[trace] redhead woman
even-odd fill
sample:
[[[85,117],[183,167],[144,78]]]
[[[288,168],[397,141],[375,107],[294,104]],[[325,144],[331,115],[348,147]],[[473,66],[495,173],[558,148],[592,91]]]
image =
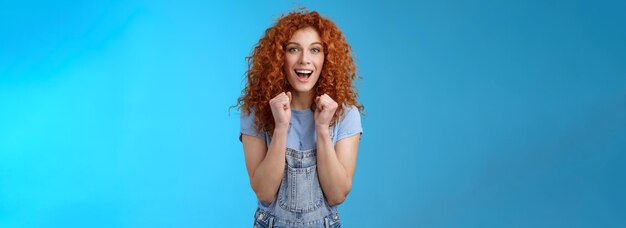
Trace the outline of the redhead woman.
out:
[[[358,148],[362,130],[360,117],[363,107],[357,100],[357,92],[352,82],[357,78],[356,69],[351,53],[351,49],[343,34],[333,22],[314,11],[297,11],[281,16],[273,26],[267,29],[248,59],[247,83],[236,106],[242,110],[240,139],[242,143],[250,184],[258,199],[258,207],[254,216],[254,227],[341,227],[338,207],[346,198],[351,189],[356,166]]]

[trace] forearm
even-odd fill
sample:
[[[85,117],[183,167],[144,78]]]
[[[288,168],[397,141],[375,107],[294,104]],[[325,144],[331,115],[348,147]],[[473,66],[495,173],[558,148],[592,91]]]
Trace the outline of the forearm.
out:
[[[331,205],[336,205],[342,203],[350,191],[351,185],[351,180],[348,175],[346,170],[339,161],[331,139],[328,127],[316,127],[317,135],[317,164],[320,183],[328,202]]]
[[[256,169],[252,178],[252,186],[259,200],[264,203],[272,203],[278,190],[284,174],[285,162],[285,154],[287,131],[286,129],[276,128],[274,133],[266,155],[264,159]]]

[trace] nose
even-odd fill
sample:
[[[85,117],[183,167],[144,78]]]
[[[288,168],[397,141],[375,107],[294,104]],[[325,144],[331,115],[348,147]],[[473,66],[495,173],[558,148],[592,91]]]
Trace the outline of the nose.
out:
[[[309,54],[304,51],[303,51],[301,55],[299,60],[299,64],[303,65],[307,65],[311,63],[310,61],[310,57]]]

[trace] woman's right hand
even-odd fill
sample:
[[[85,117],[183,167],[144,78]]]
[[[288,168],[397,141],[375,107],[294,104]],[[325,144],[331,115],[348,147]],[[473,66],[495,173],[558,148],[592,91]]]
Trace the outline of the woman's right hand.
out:
[[[283,92],[273,97],[269,102],[274,119],[275,123],[275,129],[288,129],[290,121],[291,114],[290,103],[292,97],[290,92]]]

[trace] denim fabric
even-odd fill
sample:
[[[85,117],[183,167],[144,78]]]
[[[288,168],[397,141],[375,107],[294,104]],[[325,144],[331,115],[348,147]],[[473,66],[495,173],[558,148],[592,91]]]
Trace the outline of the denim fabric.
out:
[[[276,200],[271,204],[265,208],[259,207],[255,214],[254,228],[306,227],[315,228],[341,227],[337,207],[328,205],[325,199],[318,179],[316,163],[316,149],[302,151],[286,148],[286,164],[283,177]]]

